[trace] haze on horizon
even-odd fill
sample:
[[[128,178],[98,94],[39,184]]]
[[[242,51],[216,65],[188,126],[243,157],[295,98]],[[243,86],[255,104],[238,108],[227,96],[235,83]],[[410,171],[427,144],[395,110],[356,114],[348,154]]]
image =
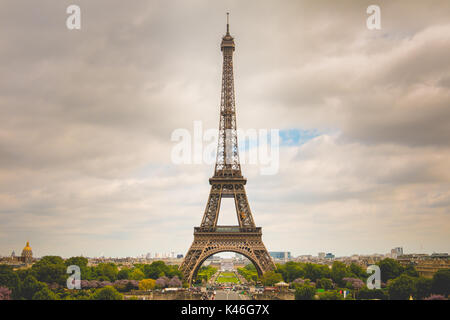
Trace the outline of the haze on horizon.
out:
[[[149,252],[172,252],[185,254],[192,240],[193,227],[200,224],[209,191],[208,179],[213,173],[213,165],[176,165],[171,162],[171,134],[177,127],[192,130],[194,121],[201,120],[204,128],[218,128],[222,59],[219,44],[225,29],[225,12],[230,12],[230,31],[236,42],[234,61],[237,118],[238,128],[281,129],[280,170],[276,175],[263,176],[256,165],[244,164],[242,170],[248,181],[246,188],[255,223],[263,228],[263,241],[269,251],[291,251],[294,255],[333,252],[336,256],[389,252],[392,247],[402,246],[405,252],[450,252],[450,43],[450,2],[446,1],[268,1],[96,1],[78,0],[82,18],[81,31],[68,31],[65,25],[69,1],[43,0],[35,3],[7,0],[0,3],[0,247],[0,256],[20,251],[28,239],[35,255],[134,256]],[[381,30],[366,29],[366,8],[373,3],[381,7]]]

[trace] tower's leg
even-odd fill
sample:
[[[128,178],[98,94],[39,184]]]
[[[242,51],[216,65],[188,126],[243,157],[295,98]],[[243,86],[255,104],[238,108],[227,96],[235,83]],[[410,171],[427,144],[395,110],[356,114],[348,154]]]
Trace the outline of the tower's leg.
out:
[[[201,225],[203,227],[212,227],[216,225],[218,217],[218,213],[220,208],[221,196],[221,184],[212,184],[210,193],[205,211]]]
[[[234,186],[235,196],[234,194],[236,209],[238,214],[238,218],[240,226],[245,227],[254,227],[255,225],[251,212],[250,208],[245,191],[244,185],[239,184]]]

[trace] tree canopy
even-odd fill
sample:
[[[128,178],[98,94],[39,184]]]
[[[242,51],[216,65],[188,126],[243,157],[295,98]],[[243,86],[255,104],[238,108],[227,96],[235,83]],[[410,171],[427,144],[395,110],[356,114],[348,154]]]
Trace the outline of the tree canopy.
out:
[[[273,271],[269,271],[265,273],[264,273],[261,280],[265,286],[272,286],[276,283],[283,281],[282,275],[279,273]]]
[[[156,281],[153,279],[144,279],[139,282],[139,289],[142,290],[153,290],[155,287]]]
[[[389,295],[390,300],[406,300],[410,298],[415,292],[415,282],[414,278],[405,274],[401,274],[398,278],[391,280],[387,287]]]
[[[315,295],[316,289],[312,286],[308,284],[304,284],[299,286],[295,289],[295,300],[313,300]]]
[[[389,280],[394,279],[398,277],[403,273],[404,269],[400,263],[396,260],[390,258],[386,258],[386,259],[381,260],[378,264],[380,268],[381,276],[381,280],[386,283]]]
[[[92,295],[91,299],[94,300],[121,300],[123,299],[123,295],[118,292],[113,286],[106,286],[106,287],[96,290],[94,294]]]
[[[450,269],[444,269],[436,272],[433,277],[432,282],[432,292],[436,294],[441,294],[447,297],[450,293]]]
[[[0,265],[0,287],[10,288],[11,292],[11,298],[15,299],[20,297],[20,279],[17,273],[13,271],[12,267],[5,265]]]
[[[65,284],[67,278],[66,269],[67,271],[66,265],[61,257],[57,256],[45,256],[42,258],[32,266],[31,271],[38,281],[49,283],[57,283],[61,285]]]

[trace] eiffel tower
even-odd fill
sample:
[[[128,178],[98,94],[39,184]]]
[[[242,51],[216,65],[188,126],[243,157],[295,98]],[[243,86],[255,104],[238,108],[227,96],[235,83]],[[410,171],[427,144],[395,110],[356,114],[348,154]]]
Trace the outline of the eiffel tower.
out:
[[[180,267],[185,280],[190,284],[195,280],[199,268],[208,257],[214,254],[226,251],[236,252],[245,256],[253,263],[260,277],[266,271],[273,270],[275,266],[262,241],[262,232],[261,227],[256,227],[252,215],[245,190],[246,179],[242,176],[238,150],[236,122],[234,84],[233,71],[233,53],[235,49],[234,39],[229,32],[229,21],[227,12],[227,31],[221,42],[221,50],[223,54],[223,67],[220,112],[219,133],[217,155],[214,174],[209,180],[211,189],[202,221],[200,227],[194,227],[194,240]],[[234,198],[235,207],[239,226],[218,226],[217,222],[222,198]]]

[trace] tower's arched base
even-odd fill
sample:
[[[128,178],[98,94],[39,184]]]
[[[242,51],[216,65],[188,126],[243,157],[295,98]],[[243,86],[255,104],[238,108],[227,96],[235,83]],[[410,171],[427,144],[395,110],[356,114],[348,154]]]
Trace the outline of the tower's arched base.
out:
[[[197,274],[198,270],[204,261],[209,257],[214,254],[227,251],[235,252],[243,255],[249,259],[255,266],[257,271],[260,276],[265,272],[273,270],[275,266],[264,245],[261,238],[262,237],[261,228],[255,228],[223,227],[217,227],[206,230],[201,230],[204,228],[195,228],[194,235],[194,240],[183,262],[180,267],[182,273],[185,280],[191,285]]]

